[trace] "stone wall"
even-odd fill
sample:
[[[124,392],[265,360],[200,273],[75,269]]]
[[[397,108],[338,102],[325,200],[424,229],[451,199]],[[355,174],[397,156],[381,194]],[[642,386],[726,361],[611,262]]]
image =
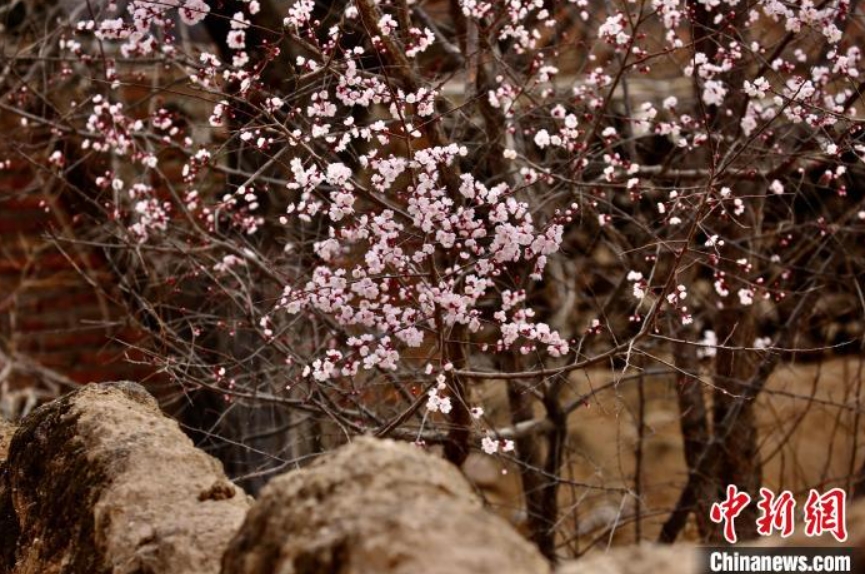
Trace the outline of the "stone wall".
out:
[[[154,398],[133,382],[86,386],[35,410],[16,427],[0,425],[0,574],[262,574],[276,572],[303,574],[508,572],[515,574],[547,574],[551,568],[538,552],[505,521],[486,510],[466,479],[450,464],[409,444],[361,437],[304,468],[273,479],[256,503],[226,477],[219,462],[193,446],[174,421],[162,415]],[[7,457],[4,446],[14,429]]]
[[[219,462],[196,448],[173,421],[161,413],[155,400],[144,388],[131,382],[85,386],[37,409],[17,426],[0,421],[0,574],[345,574],[550,574],[551,566],[510,524],[488,511],[461,472],[444,460],[409,444],[363,437],[320,458],[304,469],[290,471],[271,480],[256,502],[227,479]],[[699,572],[698,547],[685,543],[672,546],[623,546],[559,565],[556,574],[689,574]],[[857,501],[848,506],[848,542],[859,560],[865,559],[865,504]],[[762,545],[792,546],[831,545],[831,540],[796,536],[786,539],[764,539]]]

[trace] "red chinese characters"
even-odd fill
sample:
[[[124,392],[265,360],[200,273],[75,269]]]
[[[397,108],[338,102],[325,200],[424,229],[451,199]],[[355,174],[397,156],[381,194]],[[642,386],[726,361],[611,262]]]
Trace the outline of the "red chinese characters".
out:
[[[760,499],[757,504],[761,514],[756,521],[757,533],[763,536],[770,536],[775,529],[785,538],[791,535],[794,529],[794,511],[796,503],[790,491],[784,491],[776,497],[772,491],[766,488],[760,488]]]
[[[837,487],[821,495],[816,490],[811,489],[804,507],[805,527],[805,535],[810,536],[819,536],[826,532],[830,532],[838,542],[844,542],[847,538],[845,509],[846,499],[844,490]]]
[[[846,520],[846,492],[840,488],[835,488],[822,494],[812,488],[803,509],[806,536],[814,537],[829,533],[839,542],[843,542],[847,539]],[[783,491],[776,496],[770,489],[761,488],[757,504],[760,514],[756,521],[757,533],[762,536],[770,536],[776,531],[783,537],[788,537],[793,533],[795,526],[795,513],[796,502],[791,491]],[[723,524],[723,537],[730,545],[736,542],[735,520],[751,502],[751,497],[734,485],[727,485],[725,500],[712,504],[709,517],[714,523]]]
[[[751,500],[751,496],[744,492],[740,492],[735,485],[728,485],[726,499],[721,502],[717,502],[712,505],[710,513],[710,519],[716,523],[723,523],[723,534],[726,541],[731,544],[736,542],[737,538],[735,530],[735,519],[747,506]]]

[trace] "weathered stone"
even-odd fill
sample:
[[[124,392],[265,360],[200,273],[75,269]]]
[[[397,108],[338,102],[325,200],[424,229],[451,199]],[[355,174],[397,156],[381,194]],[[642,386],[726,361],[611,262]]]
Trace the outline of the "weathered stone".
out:
[[[6,459],[10,443],[17,426],[0,418],[0,463]]]
[[[310,466],[275,478],[265,487],[227,551],[223,561],[223,574],[386,574],[522,573],[541,574],[549,572],[549,566],[536,549],[503,520],[485,509],[460,471],[448,463],[409,444],[360,437],[348,445],[320,458]]]
[[[175,422],[162,415],[154,399],[141,387],[131,382],[87,386],[37,409],[22,422],[11,443],[4,478],[0,475],[0,571],[12,574],[202,574],[218,573],[221,553],[243,519],[249,505],[246,495],[227,481],[219,462],[194,447]]]
[[[8,450],[14,433],[17,427],[11,423],[0,419],[0,573],[8,571],[12,566],[14,559],[14,544],[4,544],[4,539],[14,541],[17,536],[17,526],[14,520],[14,513],[5,478],[7,474],[5,459],[8,455]]]

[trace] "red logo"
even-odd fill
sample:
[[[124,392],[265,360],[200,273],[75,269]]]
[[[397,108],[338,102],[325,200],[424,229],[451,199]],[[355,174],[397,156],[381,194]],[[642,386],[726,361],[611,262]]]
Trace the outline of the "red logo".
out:
[[[840,543],[847,540],[846,519],[846,492],[840,488],[835,488],[822,494],[812,488],[803,509],[806,536],[814,537],[829,533]],[[777,497],[770,489],[760,488],[760,500],[756,503],[761,515],[756,519],[757,532],[762,536],[768,536],[777,531],[783,537],[788,537],[794,532],[795,518],[794,512],[796,504],[791,491],[782,491]],[[731,544],[736,543],[735,520],[751,502],[751,497],[745,492],[739,491],[736,485],[728,485],[726,489],[726,498],[722,501],[714,503],[710,510],[710,518],[714,523],[723,524],[723,535],[726,541]]]
[[[731,544],[737,541],[734,522],[736,517],[747,507],[750,502],[751,498],[747,493],[738,491],[738,488],[734,485],[727,485],[727,496],[725,500],[721,502],[716,502],[712,505],[710,513],[710,518],[714,523],[724,523],[723,534],[725,539]]]
[[[791,535],[794,529],[794,510],[796,502],[790,491],[784,491],[776,497],[772,491],[766,488],[760,488],[761,497],[757,504],[760,511],[760,515],[756,522],[758,535],[769,536],[776,530],[785,538]]]
[[[805,521],[805,535],[810,536],[819,536],[828,531],[833,535],[838,542],[843,542],[847,539],[845,509],[846,497],[845,492],[839,488],[835,488],[821,495],[816,490],[811,489],[804,507]]]

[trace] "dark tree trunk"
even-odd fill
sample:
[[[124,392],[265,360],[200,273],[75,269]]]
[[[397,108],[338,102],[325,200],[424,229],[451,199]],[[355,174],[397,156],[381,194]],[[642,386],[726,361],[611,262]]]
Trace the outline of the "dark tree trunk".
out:
[[[685,461],[689,472],[689,479],[694,485],[678,514],[674,513],[670,520],[663,526],[660,541],[672,543],[685,525],[688,516],[692,511],[695,517],[699,533],[703,540],[712,540],[716,532],[709,518],[709,506],[716,498],[719,492],[711,476],[706,474],[700,467],[701,457],[710,444],[710,434],[707,409],[704,397],[702,384],[697,375],[699,371],[697,348],[692,345],[680,344],[674,348],[674,363],[679,372],[676,383],[677,398]]]

